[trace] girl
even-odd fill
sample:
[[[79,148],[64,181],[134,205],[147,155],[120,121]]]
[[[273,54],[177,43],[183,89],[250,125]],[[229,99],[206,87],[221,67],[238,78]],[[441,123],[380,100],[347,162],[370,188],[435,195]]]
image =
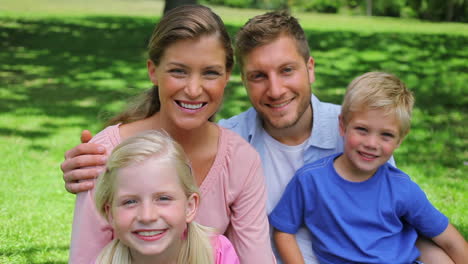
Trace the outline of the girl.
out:
[[[238,253],[241,263],[275,263],[271,247],[265,206],[266,198],[264,182],[259,155],[251,146],[236,134],[209,121],[221,104],[225,86],[228,81],[233,64],[233,54],[230,39],[220,18],[205,6],[183,6],[172,10],[163,17],[154,30],[149,45],[147,65],[149,77],[154,87],[140,97],[135,104],[112,120],[109,126],[95,136],[92,141],[105,147],[108,154],[123,140],[147,130],[164,130],[181,145],[192,164],[193,173],[203,199],[195,220],[199,223],[213,228],[218,232],[227,236]],[[96,258],[101,249],[111,241],[115,235],[113,228],[98,213],[94,205],[93,190],[77,194],[74,216],[70,252],[70,263],[88,263]]]
[[[200,196],[189,164],[181,147],[166,134],[154,131],[148,131],[126,140],[114,149],[107,163],[107,168],[105,172],[98,180],[95,193],[95,205],[101,215],[108,220],[115,232],[116,238],[103,249],[96,262],[100,264],[153,263],[182,263],[186,264],[227,263],[239,263],[238,258],[230,242],[223,235],[210,235],[210,229],[193,222],[199,206]]]

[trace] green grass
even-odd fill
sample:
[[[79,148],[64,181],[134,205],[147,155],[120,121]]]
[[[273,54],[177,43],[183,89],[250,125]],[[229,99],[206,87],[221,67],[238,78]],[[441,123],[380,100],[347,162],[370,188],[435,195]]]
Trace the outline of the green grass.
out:
[[[80,130],[86,128],[94,132],[100,131],[103,113],[116,111],[123,106],[125,99],[150,86],[145,68],[145,46],[154,24],[160,16],[163,3],[159,1],[78,0],[74,1],[44,0],[3,0],[0,6],[0,148],[2,152],[0,163],[0,237],[0,263],[66,263],[67,259],[74,202],[74,196],[65,192],[59,167],[65,151],[78,143]],[[431,23],[408,20],[309,14],[297,14],[307,32],[316,64],[316,80],[312,90],[323,100],[340,104],[346,85],[357,75],[370,70],[387,70],[400,76],[414,92],[417,100],[411,133],[395,155],[398,165],[412,176],[426,192],[433,204],[449,217],[467,239],[468,235],[467,127],[468,84],[468,24]],[[237,71],[229,85],[224,105],[218,117],[228,117],[246,109],[250,105]],[[259,10],[243,10],[214,7],[226,22],[229,30],[233,35],[248,17],[264,12]]]

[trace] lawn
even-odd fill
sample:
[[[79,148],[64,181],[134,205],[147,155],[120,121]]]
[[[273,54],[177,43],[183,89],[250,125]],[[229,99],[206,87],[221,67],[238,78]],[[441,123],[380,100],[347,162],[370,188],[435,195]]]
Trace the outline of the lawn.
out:
[[[120,109],[127,99],[150,86],[145,69],[145,48],[147,39],[160,16],[163,5],[162,1],[86,0],[65,1],[53,0],[3,0],[0,9],[0,148],[2,152],[0,163],[0,173],[4,179],[0,183],[0,263],[66,263],[67,259],[74,202],[74,196],[64,190],[60,166],[65,151],[78,143],[80,131],[85,128],[96,133],[102,128],[103,119]],[[391,72],[402,78],[414,92],[417,100],[412,129],[409,136],[395,155],[398,166],[409,173],[426,192],[433,204],[449,217],[454,224],[468,240],[468,128],[467,115],[468,109],[468,25],[457,23],[432,23],[409,20],[310,14],[297,14],[308,35],[312,54],[316,61],[316,81],[312,91],[324,101],[340,103],[347,84],[356,76],[370,70],[382,70]],[[249,102],[236,70],[226,91],[225,102],[217,118],[225,118],[247,109]],[[249,17],[264,12],[260,10],[244,10],[213,7],[225,21],[230,33],[234,34]]]

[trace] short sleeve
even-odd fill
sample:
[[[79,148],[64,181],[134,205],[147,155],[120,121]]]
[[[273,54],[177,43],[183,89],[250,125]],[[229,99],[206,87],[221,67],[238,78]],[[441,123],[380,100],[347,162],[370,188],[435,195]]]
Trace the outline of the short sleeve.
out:
[[[403,217],[408,223],[415,227],[418,232],[423,235],[430,238],[434,237],[442,233],[447,227],[449,222],[448,218],[433,206],[422,189],[415,183],[410,180],[408,182],[409,187],[407,190],[404,204]]]
[[[239,264],[240,262],[237,254],[232,244],[225,236],[221,235],[217,235],[214,240],[215,262],[215,264]]]
[[[304,194],[298,175],[295,175],[292,179],[287,186],[279,202],[275,208],[269,216],[270,224],[277,229],[282,232],[293,234],[297,233],[298,229],[303,225],[304,213]]]

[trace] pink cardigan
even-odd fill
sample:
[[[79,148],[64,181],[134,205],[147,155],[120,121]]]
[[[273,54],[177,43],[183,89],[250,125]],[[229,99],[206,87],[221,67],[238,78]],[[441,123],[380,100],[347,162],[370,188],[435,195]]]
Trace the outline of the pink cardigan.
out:
[[[269,234],[269,228],[265,206],[266,202],[266,193],[260,157],[252,147],[238,135],[227,129],[219,127],[220,135],[217,154],[214,163],[200,187],[201,197],[201,202],[198,214],[195,221],[203,225],[212,227],[228,237],[236,250],[241,264],[258,263],[275,263],[275,259],[271,249]],[[113,231],[109,224],[98,213],[95,207],[93,198],[94,190],[77,194],[72,231],[69,263],[89,263],[95,259],[104,246],[113,239]],[[106,147],[108,156],[121,141],[118,124],[106,128],[95,136],[91,142],[101,144]]]

